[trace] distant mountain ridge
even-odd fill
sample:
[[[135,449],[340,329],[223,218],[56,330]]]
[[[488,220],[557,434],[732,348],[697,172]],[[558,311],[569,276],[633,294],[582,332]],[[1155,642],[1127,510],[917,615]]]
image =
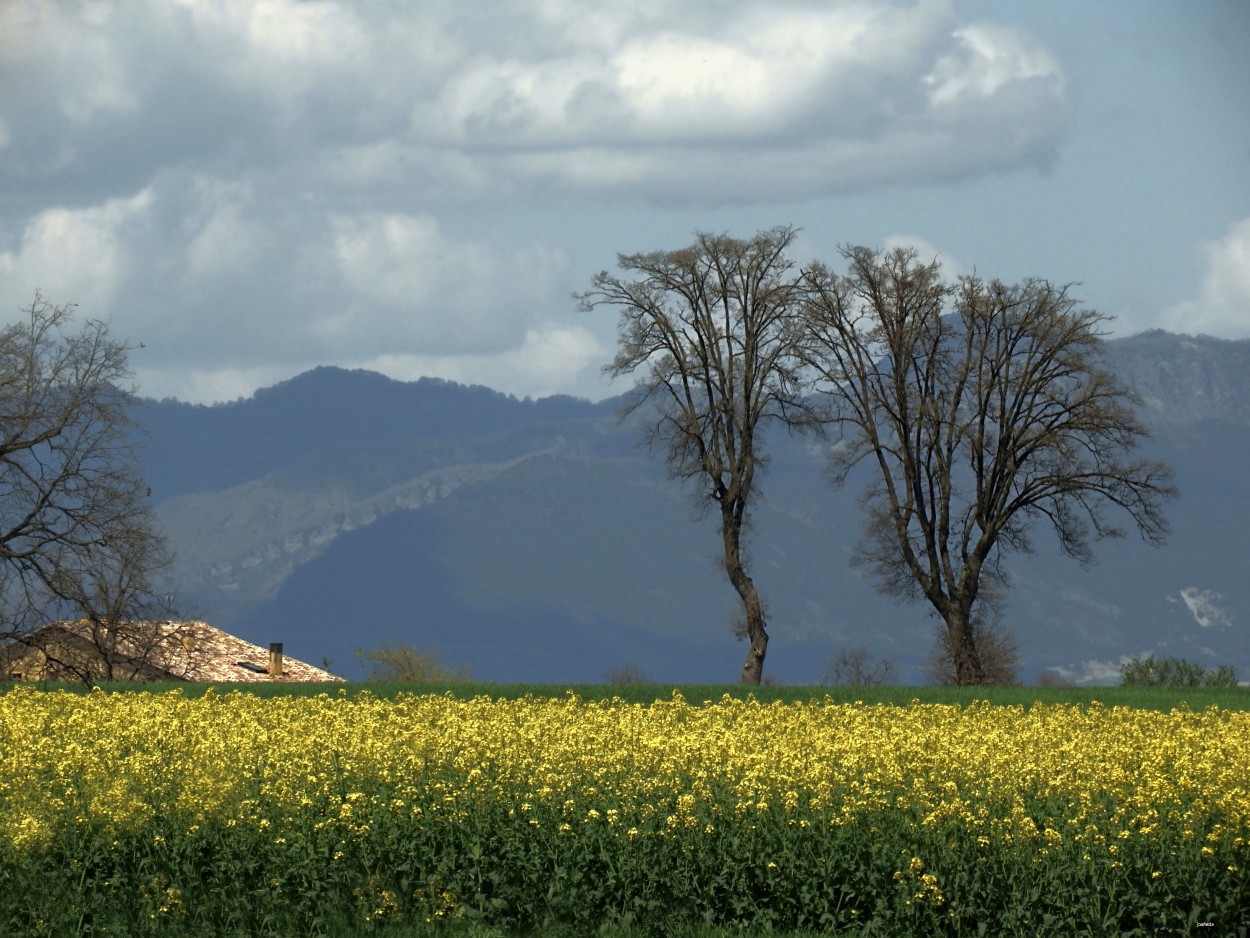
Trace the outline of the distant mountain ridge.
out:
[[[1129,382],[1141,397],[1147,418],[1155,423],[1175,424],[1196,421],[1228,421],[1250,426],[1250,397],[1247,393],[1250,370],[1250,340],[1228,341],[1205,336],[1179,336],[1158,330],[1106,342],[1109,365]]]
[[[144,461],[158,515],[178,555],[177,577],[185,610],[255,642],[280,640],[302,660],[333,659],[336,672],[358,677],[353,649],[397,641],[436,645],[483,679],[593,681],[627,662],[662,680],[733,680],[744,651],[729,638],[734,596],[717,567],[715,522],[695,519],[689,496],[639,447],[640,423],[617,423],[619,400],[596,403],[565,397],[521,401],[489,389],[430,379],[402,383],[368,372],[318,368],[236,403],[206,407],[147,400],[136,415],[145,426]],[[1108,362],[1143,398],[1142,414],[1155,432],[1147,451],[1174,464],[1183,495],[1173,506],[1171,544],[1158,552],[1132,540],[1099,545],[1100,562],[1087,571],[1060,556],[1039,528],[1037,556],[1015,558],[1005,621],[1022,642],[1022,679],[1033,680],[1044,667],[1075,680],[1108,679],[1122,656],[1153,652],[1236,666],[1250,680],[1250,501],[1244,469],[1250,446],[1250,343],[1147,333],[1106,343]],[[837,494],[828,487],[822,450],[811,440],[775,433],[751,542],[752,568],[772,612],[768,671],[782,680],[811,683],[838,647],[860,645],[898,660],[904,681],[919,682],[934,626],[922,609],[886,602],[846,561],[862,523],[854,487]]]
[[[466,386],[434,378],[401,383],[374,372],[322,366],[258,392],[246,400],[209,406],[169,401],[143,401],[137,413],[147,444],[160,452],[147,461],[148,479],[158,500],[183,494],[240,484],[346,447],[378,448],[436,438],[448,443],[504,433],[521,423],[543,425],[600,413],[604,407],[571,397],[554,397],[525,402],[481,386]],[[178,460],[163,458],[166,452],[175,450],[185,457]]]

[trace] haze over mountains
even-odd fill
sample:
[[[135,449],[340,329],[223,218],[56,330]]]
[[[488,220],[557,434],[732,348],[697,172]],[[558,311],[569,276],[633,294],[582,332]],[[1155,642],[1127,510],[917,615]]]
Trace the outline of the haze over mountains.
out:
[[[731,636],[736,598],[718,567],[715,519],[699,519],[689,496],[639,444],[640,424],[617,422],[618,401],[590,402],[561,397],[532,401],[436,380],[400,383],[373,373],[320,368],[231,404],[208,407],[146,400],[136,415],[146,429],[143,456],[159,518],[177,553],[175,576],[182,611],[257,642],[283,641],[289,654],[350,677],[364,676],[353,651],[395,641],[436,647],[481,680],[591,682],[628,663],[661,681],[733,681],[746,649]],[[1182,495],[1169,506],[1173,532],[1167,546],[1155,551],[1133,536],[1097,545],[1098,562],[1087,570],[1060,555],[1048,531],[1036,530],[1037,554],[1013,558],[1004,621],[1021,644],[1021,678],[1031,683],[1043,669],[1079,682],[1115,682],[1121,658],[1152,652],[1236,667],[1243,681],[1250,671],[1250,343],[1152,332],[1107,343],[1108,362],[1143,396],[1143,415],[1155,433],[1145,452],[1172,464]],[[861,529],[857,484],[835,493],[827,483],[821,445],[777,432],[770,437],[771,456],[750,542],[752,572],[769,607],[771,640],[765,672],[786,683],[817,683],[824,665],[841,647],[860,646],[897,661],[899,682],[921,684],[936,622],[919,606],[899,606],[881,597],[847,559]]]

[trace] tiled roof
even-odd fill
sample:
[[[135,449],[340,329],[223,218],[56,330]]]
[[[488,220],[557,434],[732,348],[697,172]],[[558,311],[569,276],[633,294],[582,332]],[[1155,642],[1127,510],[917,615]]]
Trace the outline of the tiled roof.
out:
[[[149,666],[175,680],[203,682],[340,682],[344,680],[326,671],[284,655],[281,676],[274,677],[269,674],[270,654],[267,650],[200,621],[135,622],[128,624],[119,638],[118,653],[135,658],[142,658]],[[75,622],[63,621],[49,624],[44,630],[52,629],[89,639],[92,627],[90,622],[83,620]],[[137,636],[135,641],[127,641],[126,632]],[[139,652],[140,645],[149,651]],[[26,642],[31,643],[32,636],[27,636]]]

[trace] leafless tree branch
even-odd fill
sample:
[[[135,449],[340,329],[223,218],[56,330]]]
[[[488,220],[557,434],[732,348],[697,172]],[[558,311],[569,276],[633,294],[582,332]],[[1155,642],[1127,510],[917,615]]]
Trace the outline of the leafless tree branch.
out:
[[[645,439],[652,450],[663,457],[672,477],[695,485],[700,503],[719,512],[724,569],[742,602],[750,647],[741,677],[745,683],[760,683],[768,639],[764,610],[742,555],[749,507],[758,493],[757,472],[767,463],[759,430],[771,420],[793,426],[814,424],[814,413],[802,395],[801,363],[795,353],[801,333],[799,312],[807,294],[805,280],[785,254],[797,233],[790,227],[777,227],[745,240],[700,232],[691,246],[677,250],[618,256],[623,276],[602,272],[593,278],[591,289],[578,297],[584,312],[608,305],[619,309],[617,353],[604,370],[610,375],[642,374],[622,416],[651,403],[656,409]]]
[[[165,611],[156,577],[169,564],[168,552],[154,525],[133,446],[128,345],[111,338],[106,324],[91,319],[74,331],[72,305],[56,306],[37,293],[20,320],[0,329],[0,638],[18,638],[51,620],[85,618],[111,629],[101,645],[105,673],[111,670],[109,647],[116,647],[121,622]]]
[[[1136,398],[1100,362],[1102,315],[1080,306],[1068,287],[1034,279],[1013,286],[968,275],[952,285],[942,280],[938,263],[922,264],[911,249],[882,252],[847,246],[845,276],[817,264],[806,272],[810,293],[803,358],[819,378],[831,404],[825,418],[842,432],[835,462],[835,482],[843,483],[854,464],[870,462],[874,481],[864,497],[868,520],[857,558],[873,571],[883,592],[907,600],[925,599],[946,623],[945,652],[962,684],[1001,679],[1008,648],[992,622],[977,611],[989,598],[986,589],[1003,586],[1002,554],[1032,549],[1028,531],[1039,518],[1049,522],[1063,551],[1085,564],[1092,560],[1092,540],[1124,535],[1111,513],[1126,517],[1149,544],[1161,544],[1168,531],[1162,503],[1175,494],[1168,466],[1132,456],[1147,430],[1135,414]]]

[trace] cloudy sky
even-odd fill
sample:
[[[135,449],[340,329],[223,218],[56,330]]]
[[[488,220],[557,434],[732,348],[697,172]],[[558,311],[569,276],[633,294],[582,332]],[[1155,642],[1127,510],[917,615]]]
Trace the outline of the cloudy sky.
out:
[[[145,344],[132,355],[141,394],[204,402],[233,399],[322,363],[368,368],[406,379],[429,374],[531,396],[562,392],[598,399],[611,391],[598,371],[614,346],[614,314],[579,314],[571,296],[621,253],[683,246],[698,229],[744,235],[781,223],[803,229],[795,260],[834,259],[838,243],[916,244],[958,272],[1082,282],[1079,295],[1126,334],[1156,328],[1250,338],[1250,8],[1243,0],[1054,0],[1044,3],[848,0],[130,0],[124,3],[0,0],[0,317],[9,322],[36,291],[110,322],[115,335]]]

